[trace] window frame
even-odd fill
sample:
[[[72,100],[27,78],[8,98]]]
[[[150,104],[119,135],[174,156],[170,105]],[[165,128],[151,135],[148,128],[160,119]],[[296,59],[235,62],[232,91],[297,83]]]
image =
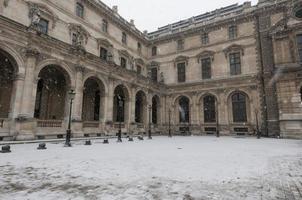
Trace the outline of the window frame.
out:
[[[203,105],[204,123],[215,123],[217,120],[216,111],[217,113],[216,107],[217,102],[215,96],[211,95],[207,95],[203,97]],[[211,98],[213,98],[214,99],[209,99]],[[208,99],[206,99],[207,97]],[[214,101],[211,101],[212,100]]]
[[[205,45],[209,44],[209,33],[207,32],[203,32],[201,35],[201,41],[202,45]]]
[[[45,19],[46,18],[41,18],[38,24],[38,28],[39,32],[44,34],[48,35],[49,27],[49,22],[50,24],[49,20]],[[46,22],[46,31],[42,31],[43,29],[43,27],[41,23],[42,21]]]
[[[122,32],[122,44],[127,45],[127,34],[124,32]]]
[[[107,33],[108,33],[108,26],[109,24],[107,20],[105,19],[103,19],[102,22],[102,32]]]
[[[232,94],[231,99],[232,110],[233,120],[234,123],[246,123],[248,122],[247,109],[247,96],[244,94],[240,92],[235,92],[237,93]],[[244,101],[239,98],[240,97],[244,97]],[[237,97],[237,99],[234,98]],[[242,109],[245,108],[245,110]]]
[[[154,82],[158,82],[158,70],[159,72],[158,67],[152,67],[151,69],[150,67],[150,72],[151,78],[150,76],[151,80],[153,80]]]
[[[123,68],[127,69],[127,59],[128,58],[122,57],[120,59],[120,67]]]
[[[232,40],[237,38],[238,36],[238,26],[236,25],[232,25],[228,27],[228,34],[229,40]]]
[[[300,63],[302,63],[302,33],[298,33],[297,35],[296,33],[296,47],[298,59],[296,60]],[[299,43],[299,40],[298,40],[301,36],[301,43]]]
[[[140,42],[137,42],[137,49],[138,53],[142,53],[142,46]]]
[[[185,49],[185,40],[183,39],[178,39],[177,42],[177,51],[181,51]]]
[[[85,8],[83,4],[79,2],[76,2],[76,16],[81,18],[84,19]],[[80,7],[81,10],[79,10]]]
[[[157,56],[157,52],[158,54],[157,50],[158,52],[157,47],[157,46],[153,46],[151,50],[151,55],[153,56]]]
[[[186,81],[186,62],[179,62],[176,64],[177,70],[177,79],[178,83],[185,83]]]
[[[108,53],[109,53],[108,49],[102,46],[100,48],[100,56],[101,60],[106,61],[108,61]],[[107,51],[106,52],[105,58],[103,54],[102,56],[102,50],[106,50],[103,52]]]
[[[205,80],[212,79],[212,58],[210,57],[203,57],[205,58],[201,58],[201,71],[202,79]],[[203,65],[207,62],[204,61],[207,61],[208,66]],[[205,71],[205,67],[208,67],[207,71],[206,69]],[[204,73],[206,72],[210,72],[208,74]]]
[[[238,51],[234,52],[230,52],[228,55],[230,74],[232,76],[241,75],[242,73],[242,67],[241,52],[237,52]],[[239,69],[238,67],[239,65]]]

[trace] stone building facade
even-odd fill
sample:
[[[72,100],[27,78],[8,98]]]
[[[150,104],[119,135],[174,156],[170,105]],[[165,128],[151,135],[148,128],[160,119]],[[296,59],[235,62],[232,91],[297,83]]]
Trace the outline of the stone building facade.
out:
[[[302,70],[301,66],[302,54],[302,1],[279,1],[261,0],[253,7],[249,1],[240,5],[236,4],[165,26],[152,33],[138,31],[132,19],[129,23],[118,14],[118,7],[110,8],[98,0],[0,0],[0,139],[15,139],[20,140],[64,137],[68,122],[71,90],[75,93],[72,110],[72,132],[75,137],[88,136],[115,135],[120,125],[124,134],[146,133],[150,121],[152,125],[152,132],[166,135],[170,126],[174,133],[211,134],[219,130],[223,135],[238,134],[254,134],[258,126],[263,135],[302,138]]]

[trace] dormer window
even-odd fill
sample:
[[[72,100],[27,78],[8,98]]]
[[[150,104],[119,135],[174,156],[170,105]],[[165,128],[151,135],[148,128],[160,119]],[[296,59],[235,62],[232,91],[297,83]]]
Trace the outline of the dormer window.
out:
[[[231,25],[233,26],[229,26],[228,33],[229,35],[229,39],[233,39],[237,38],[237,26],[235,25]]]
[[[76,15],[79,17],[84,18],[84,6],[80,3],[76,3]]]
[[[152,56],[156,56],[157,54],[157,48],[158,47],[154,46],[152,48]]]
[[[127,44],[127,36],[125,32],[122,32],[122,42],[123,44]]]
[[[102,21],[102,30],[104,33],[108,33],[108,21],[104,19]]]

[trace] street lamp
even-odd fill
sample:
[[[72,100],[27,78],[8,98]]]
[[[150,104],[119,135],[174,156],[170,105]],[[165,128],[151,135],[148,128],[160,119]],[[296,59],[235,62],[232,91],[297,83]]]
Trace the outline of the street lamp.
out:
[[[216,117],[216,137],[220,137],[219,124],[219,117],[218,113],[219,115],[218,108],[218,103],[216,103],[216,113],[215,111]]]
[[[66,138],[65,145],[63,146],[67,147],[71,147],[70,138],[71,140],[71,123],[72,109],[73,101],[75,97],[76,92],[75,94],[74,90],[70,90],[68,94],[69,94],[70,102],[69,113],[68,124],[68,128],[66,132]]]
[[[151,114],[152,106],[150,105],[148,106],[149,114],[149,126],[148,135],[148,139],[152,139],[151,132]]]
[[[259,130],[258,114],[258,110],[256,108],[255,113],[256,124],[257,138],[260,139],[261,135],[260,131]]]
[[[169,121],[169,125],[168,123],[169,127],[169,131],[168,129],[169,133],[169,137],[172,137],[171,130],[171,110],[169,107],[168,113]]]
[[[117,142],[122,142],[122,137],[121,139],[122,133],[122,129],[121,131],[122,125],[122,115],[123,101],[122,99],[118,94],[117,98],[118,96],[118,111],[119,125],[118,138]]]

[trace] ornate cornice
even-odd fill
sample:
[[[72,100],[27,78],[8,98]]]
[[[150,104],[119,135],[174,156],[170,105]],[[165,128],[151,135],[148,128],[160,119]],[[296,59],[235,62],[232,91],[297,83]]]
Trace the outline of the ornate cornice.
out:
[[[181,56],[183,55],[176,57],[173,61],[175,66],[178,64],[176,63],[185,62],[186,66],[188,63],[189,57],[185,56]]]
[[[233,44],[231,45],[223,50],[223,51],[225,55],[225,57],[228,57],[228,54],[234,52],[240,52],[243,57],[244,53],[244,49],[243,46],[235,44]]]
[[[213,51],[206,50],[204,51],[203,51],[197,55],[196,55],[198,62],[199,63],[201,59],[206,58],[210,58],[212,62],[213,60],[214,62],[214,58],[215,52]]]
[[[71,23],[67,25],[69,26],[68,27],[71,37],[73,33],[80,34],[80,35],[83,39],[83,41],[86,45],[88,41],[88,39],[90,36],[89,32],[81,25],[80,24]]]
[[[113,46],[107,39],[99,38],[97,40],[99,47],[102,46],[106,47],[107,48],[113,48]]]

